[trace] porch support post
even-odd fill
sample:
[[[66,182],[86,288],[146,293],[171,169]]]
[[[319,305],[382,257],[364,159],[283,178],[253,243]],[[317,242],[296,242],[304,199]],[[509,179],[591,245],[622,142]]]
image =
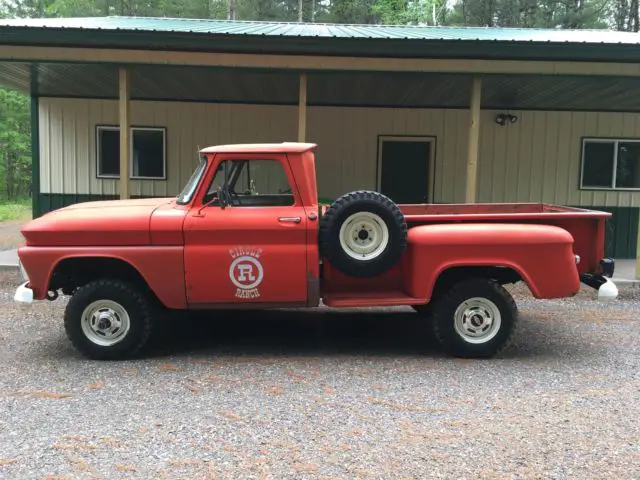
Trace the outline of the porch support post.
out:
[[[298,115],[298,142],[306,142],[306,129],[307,107],[307,73],[301,73],[299,83],[299,92]]]
[[[476,203],[477,176],[477,167],[479,144],[480,118],[481,96],[481,77],[474,77],[472,81],[470,108],[470,119],[468,141],[467,170],[466,183],[466,203]]]
[[[120,199],[127,199],[130,197],[129,190],[129,180],[131,143],[130,126],[130,69],[122,67],[119,70],[119,120],[120,142],[120,176],[119,185]]]
[[[39,96],[38,68],[35,64],[30,67],[30,91],[31,133],[32,177],[31,186],[32,208],[32,217],[36,218],[43,214],[40,201],[41,196],[40,177],[40,145],[39,122]]]

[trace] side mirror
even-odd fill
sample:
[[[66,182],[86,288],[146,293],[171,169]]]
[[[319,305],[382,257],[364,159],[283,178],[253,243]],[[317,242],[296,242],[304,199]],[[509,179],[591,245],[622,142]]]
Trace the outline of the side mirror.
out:
[[[229,205],[229,195],[225,188],[224,190],[222,187],[218,186],[217,191],[218,195],[217,198],[219,201],[221,208],[224,209]]]
[[[202,211],[209,206],[214,204],[219,203],[222,209],[226,208],[229,204],[229,196],[227,191],[219,186],[217,188],[217,196],[205,203],[198,209],[198,215],[200,215]]]

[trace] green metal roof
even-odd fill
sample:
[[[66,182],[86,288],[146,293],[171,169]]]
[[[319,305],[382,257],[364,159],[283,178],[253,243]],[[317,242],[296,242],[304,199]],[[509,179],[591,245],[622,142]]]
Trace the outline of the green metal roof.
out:
[[[422,26],[332,24],[241,21],[232,21],[204,19],[185,19],[113,16],[109,17],[27,19],[0,20],[0,26],[16,27],[20,26],[51,29],[106,30],[185,33],[219,35],[236,35],[282,37],[308,37],[374,39],[404,39],[482,41],[534,42],[609,44],[640,44],[640,36],[636,33],[601,30],[581,30],[477,27],[444,27]]]
[[[456,58],[609,61],[640,61],[640,34],[605,30],[586,30],[411,26],[324,24],[133,17],[92,17],[84,18],[0,19],[0,45],[33,45],[185,50],[191,51],[328,55],[371,56],[405,58]]]

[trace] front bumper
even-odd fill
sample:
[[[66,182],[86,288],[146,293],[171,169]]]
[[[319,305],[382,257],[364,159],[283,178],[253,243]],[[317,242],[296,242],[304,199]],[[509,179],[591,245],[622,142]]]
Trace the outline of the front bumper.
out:
[[[34,303],[34,293],[32,289],[29,285],[29,278],[27,273],[23,265],[21,260],[19,260],[19,268],[20,274],[22,278],[22,284],[18,286],[14,295],[14,301],[22,303]]]
[[[16,290],[14,297],[14,301],[22,303],[33,303],[34,299],[33,291],[28,285],[28,281],[19,286]]]

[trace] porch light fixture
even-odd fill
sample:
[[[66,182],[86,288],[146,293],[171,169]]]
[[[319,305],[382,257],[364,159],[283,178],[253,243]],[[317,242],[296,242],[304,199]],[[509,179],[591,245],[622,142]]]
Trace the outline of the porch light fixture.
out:
[[[518,117],[510,114],[506,114],[502,113],[496,116],[495,121],[498,125],[503,126],[504,126],[509,123],[516,123],[518,119]]]

